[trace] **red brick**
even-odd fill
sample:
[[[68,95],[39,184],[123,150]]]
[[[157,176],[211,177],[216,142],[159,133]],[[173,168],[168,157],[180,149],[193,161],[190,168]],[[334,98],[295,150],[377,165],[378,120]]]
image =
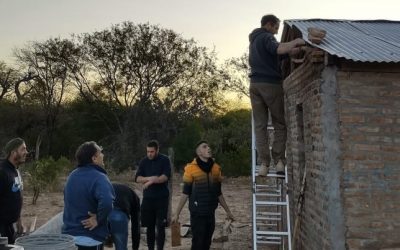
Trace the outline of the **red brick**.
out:
[[[400,91],[398,90],[399,91],[395,91],[391,90],[393,91],[386,90],[382,90],[384,91],[379,91],[379,96],[392,97],[400,97]]]
[[[380,131],[380,128],[379,127],[369,126],[365,126],[361,127],[359,127],[356,129],[363,132],[376,133]]]
[[[355,144],[354,147],[354,149],[358,150],[367,151],[371,151],[375,152],[380,150],[381,146],[380,145],[366,144]]]
[[[378,117],[372,117],[367,120],[371,123],[386,124],[393,124],[394,120],[392,118]]]
[[[382,148],[383,151],[389,152],[393,152],[400,153],[400,146],[394,146],[396,145],[390,146],[383,145]]]
[[[340,116],[340,120],[341,122],[352,123],[361,123],[365,122],[365,120],[364,116],[360,115],[342,115]]]

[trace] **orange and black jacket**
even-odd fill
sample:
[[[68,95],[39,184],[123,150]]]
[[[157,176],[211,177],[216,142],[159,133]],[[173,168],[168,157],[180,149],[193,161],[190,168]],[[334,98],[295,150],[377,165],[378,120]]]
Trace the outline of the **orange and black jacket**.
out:
[[[221,189],[221,181],[222,179],[220,166],[212,161],[209,169],[205,169],[199,166],[198,161],[200,160],[195,158],[191,163],[187,164],[184,171],[183,182],[184,182],[183,193],[189,196],[189,209],[191,214],[202,215],[213,215],[218,205],[218,197],[222,194]]]

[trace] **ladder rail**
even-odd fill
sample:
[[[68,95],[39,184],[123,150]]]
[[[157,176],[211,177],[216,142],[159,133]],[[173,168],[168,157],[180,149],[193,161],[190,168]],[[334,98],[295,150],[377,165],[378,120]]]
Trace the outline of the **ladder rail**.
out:
[[[252,182],[253,186],[252,195],[252,211],[252,226],[253,234],[252,232],[253,240],[253,250],[257,250],[257,237],[256,233],[257,229],[257,222],[256,201],[256,180],[255,176],[256,166],[256,156],[255,152],[256,148],[255,143],[254,126],[253,113],[252,115],[251,121],[252,133],[252,140],[251,144],[252,156]]]

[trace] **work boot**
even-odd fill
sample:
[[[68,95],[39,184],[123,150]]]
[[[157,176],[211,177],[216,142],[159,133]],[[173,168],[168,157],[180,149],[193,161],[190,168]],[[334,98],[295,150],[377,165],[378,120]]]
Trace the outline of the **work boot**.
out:
[[[267,176],[268,172],[268,166],[264,163],[262,163],[259,169],[258,174],[260,176]]]
[[[278,175],[284,175],[285,173],[285,167],[282,161],[280,159],[276,165],[276,170]]]

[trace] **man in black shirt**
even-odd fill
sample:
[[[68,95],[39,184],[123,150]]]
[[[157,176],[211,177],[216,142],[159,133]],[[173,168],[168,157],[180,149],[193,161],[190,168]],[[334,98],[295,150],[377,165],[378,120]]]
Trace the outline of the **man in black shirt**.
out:
[[[14,138],[8,142],[4,148],[4,152],[7,158],[0,163],[0,234],[4,237],[8,237],[8,243],[13,244],[15,240],[15,231],[13,225],[17,221],[17,229],[18,233],[22,233],[23,229],[20,217],[22,206],[22,180],[18,170],[19,165],[25,162],[26,157],[28,153],[26,147],[24,140],[20,138]]]
[[[131,223],[132,250],[136,250],[139,249],[140,239],[140,226],[139,222],[140,214],[140,202],[139,198],[134,191],[130,188],[128,186],[116,183],[112,183],[115,193],[115,197],[114,206],[112,212],[109,214],[108,219],[110,227],[110,231],[116,250],[127,250],[128,230],[128,222],[130,217]]]
[[[157,225],[157,249],[159,250],[163,249],[165,240],[165,228],[167,225],[167,218],[169,199],[168,181],[171,174],[171,169],[169,157],[159,153],[159,145],[157,141],[153,140],[147,144],[147,156],[140,163],[135,178],[136,182],[143,184],[143,199],[141,207],[141,218],[142,226],[147,228],[147,233],[146,231],[148,250],[154,250],[155,236],[155,228]]]

